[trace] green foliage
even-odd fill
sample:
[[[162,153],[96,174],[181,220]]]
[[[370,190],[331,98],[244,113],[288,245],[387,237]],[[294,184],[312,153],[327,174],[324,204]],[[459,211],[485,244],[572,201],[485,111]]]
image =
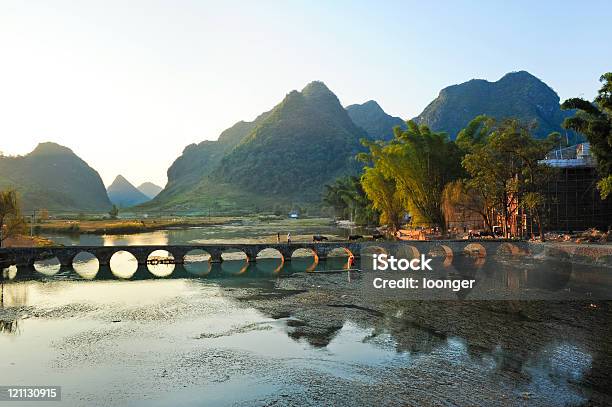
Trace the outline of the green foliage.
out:
[[[361,182],[368,199],[372,202],[372,207],[380,213],[380,223],[389,226],[392,233],[400,228],[406,209],[401,192],[397,187],[396,182],[392,179],[386,178],[380,168],[374,167],[367,167],[361,178]]]
[[[401,197],[413,216],[430,225],[438,225],[445,231],[446,223],[441,204],[443,190],[446,184],[456,179],[462,175],[462,170],[460,165],[461,153],[457,145],[449,140],[446,134],[433,132],[426,126],[418,126],[415,122],[409,121],[406,130],[395,128],[395,139],[387,143],[377,142],[364,142],[370,149],[369,157],[375,168],[378,168],[383,177],[394,181]]]
[[[192,144],[186,147],[181,156],[177,158],[168,170],[168,183],[166,187],[154,200],[153,205],[157,205],[181,198],[180,196],[189,192],[193,186],[197,184],[210,174],[220,163],[223,157],[233,149],[259,125],[270,113],[266,112],[257,117],[253,122],[247,122],[241,121],[222,132],[217,141],[205,140],[198,144]]]
[[[592,151],[597,161],[598,169],[600,180],[597,185],[603,200],[612,192],[612,71],[601,76],[600,80],[603,84],[599,91],[594,103],[589,102],[580,98],[574,98],[566,100],[562,105],[562,109],[575,109],[576,113],[573,117],[565,119],[564,127],[578,132],[584,134],[590,143]]]
[[[521,202],[526,194],[531,193],[529,210],[534,211],[534,215],[539,221],[543,200],[536,200],[534,194],[541,189],[551,170],[548,166],[539,163],[558,141],[557,135],[553,135],[545,140],[534,139],[531,135],[532,126],[526,126],[516,119],[508,119],[501,122],[492,121],[487,118],[477,117],[461,134],[460,142],[466,154],[461,162],[470,177],[464,182],[467,190],[476,191],[484,207],[484,212],[488,213],[494,209],[502,216],[504,232],[510,218],[518,209],[517,202]],[[485,218],[485,222],[490,226],[490,221]]]
[[[335,183],[325,185],[325,189],[323,195],[323,202],[333,208],[334,216],[351,219],[357,223],[362,224],[369,224],[377,221],[377,214],[370,202],[359,178],[352,176],[337,179]]]
[[[294,91],[288,94],[282,102],[271,111],[260,116],[255,122],[238,124],[232,130],[230,140],[220,137],[218,142],[207,142],[187,148],[180,159],[175,162],[169,171],[169,186],[150,203],[144,204],[140,208],[193,208],[204,209],[213,198],[223,203],[223,207],[248,211],[257,209],[271,211],[276,203],[306,206],[320,202],[323,186],[339,177],[359,173],[360,167],[354,159],[355,154],[362,149],[358,139],[366,134],[353,123],[335,95],[322,82],[312,82],[300,92]]]
[[[567,133],[572,142],[576,142],[576,135],[572,132],[565,132],[561,127],[564,118],[572,113],[560,111],[558,95],[551,88],[534,76],[524,71],[509,73],[496,82],[490,82],[483,80],[471,80],[461,84],[448,87],[442,90],[437,98],[429,104],[426,108],[415,120],[418,124],[425,124],[435,131],[445,131],[453,137],[475,117],[479,115],[484,115],[500,120],[511,117],[525,123],[538,125],[533,130],[533,135],[537,138],[544,138],[552,132],[558,132]]]
[[[213,177],[255,194],[274,194],[278,199],[296,202],[319,201],[323,185],[340,176],[350,173],[351,160],[360,147],[358,140],[360,131],[352,122],[334,94],[329,91],[321,82],[308,85],[302,92],[292,92],[270,114],[258,127],[221,161],[220,166],[212,173]]]

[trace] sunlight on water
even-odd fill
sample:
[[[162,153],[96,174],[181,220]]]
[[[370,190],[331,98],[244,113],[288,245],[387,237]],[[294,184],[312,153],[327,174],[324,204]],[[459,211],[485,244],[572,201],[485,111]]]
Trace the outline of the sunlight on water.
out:
[[[136,258],[131,253],[124,251],[118,251],[111,257],[110,262],[110,267],[112,272],[115,276],[119,278],[128,279],[134,275],[138,268],[138,263]]]
[[[169,262],[174,260],[172,254],[165,250],[155,250],[148,256],[147,263],[147,268],[154,276],[159,277],[166,277],[171,275],[175,268],[175,265]]]
[[[169,242],[168,235],[168,231],[162,230],[161,231],[157,231],[127,235],[103,235],[103,246],[109,246],[134,245],[167,245]]]

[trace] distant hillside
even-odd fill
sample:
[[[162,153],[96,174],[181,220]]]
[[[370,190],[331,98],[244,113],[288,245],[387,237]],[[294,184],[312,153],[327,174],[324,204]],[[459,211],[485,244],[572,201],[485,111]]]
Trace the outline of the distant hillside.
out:
[[[146,208],[172,208],[186,210],[214,206],[243,208],[248,205],[251,209],[271,206],[272,202],[297,203],[319,202],[324,185],[339,176],[356,171],[359,166],[354,159],[355,154],[362,148],[358,140],[367,136],[366,132],[355,125],[335,95],[321,82],[312,82],[300,92],[292,91],[271,111],[263,114],[251,123],[241,122],[224,132],[218,142],[207,142],[188,147],[168,172],[169,184]],[[228,133],[233,135],[230,142],[222,140]]]
[[[48,142],[39,144],[32,152],[24,156],[12,157],[0,157],[0,189],[11,188],[16,188],[20,195],[25,210],[31,210],[44,208],[59,211],[107,211],[111,205],[102,181],[98,173],[69,149],[57,144]]]
[[[153,183],[149,182],[145,182],[136,188],[150,199],[152,199],[156,196],[161,192],[163,188]]]
[[[222,133],[217,141],[206,141],[188,146],[168,170],[168,185],[152,201],[141,205],[142,210],[223,211],[241,210],[248,212],[271,209],[273,205],[314,204],[319,202],[324,185],[343,175],[358,173],[361,165],[355,161],[355,154],[363,149],[359,142],[360,138],[391,139],[394,126],[406,126],[402,119],[386,114],[375,101],[349,106],[344,110],[336,96],[321,82],[312,82],[300,92],[292,91],[272,110],[262,114],[252,122],[239,122]],[[483,114],[498,118],[516,117],[526,122],[535,122],[539,125],[534,135],[544,137],[554,131],[570,135],[570,143],[576,140],[575,134],[564,131],[561,127],[562,120],[573,113],[560,111],[558,95],[539,79],[526,72],[508,73],[497,82],[475,80],[443,89],[438,96],[415,120],[428,125],[434,130],[447,132],[452,138],[476,116]]]
[[[251,122],[240,121],[229,128],[222,132],[218,139],[214,141],[206,140],[198,144],[192,144],[186,147],[181,156],[176,159],[167,172],[168,178],[168,182],[166,186],[159,194],[157,201],[165,201],[193,186],[199,182],[203,177],[209,174],[219,163],[225,154],[232,149],[258,125],[262,121],[267,117],[268,112],[261,114],[261,115]]]
[[[140,191],[126,179],[122,175],[118,175],[113,182],[107,189],[108,196],[111,202],[119,207],[128,207],[140,204],[148,201],[151,199]]]
[[[542,138],[555,131],[565,134],[565,130],[560,127],[564,119],[574,113],[560,110],[559,97],[556,92],[539,79],[524,70],[507,74],[495,83],[480,79],[474,79],[464,83],[447,87],[441,90],[437,98],[431,102],[415,120],[419,123],[426,124],[434,131],[446,131],[453,140],[459,131],[476,116],[483,114],[500,119],[508,117],[515,117],[527,123],[537,122],[538,126],[534,133],[535,137]],[[575,133],[567,132],[571,142],[576,140]]]
[[[376,101],[371,100],[361,104],[354,104],[346,107],[349,116],[356,125],[365,130],[371,139],[375,139],[390,140],[393,136],[393,128],[399,126],[406,129],[406,122],[400,118],[388,115],[379,105]]]

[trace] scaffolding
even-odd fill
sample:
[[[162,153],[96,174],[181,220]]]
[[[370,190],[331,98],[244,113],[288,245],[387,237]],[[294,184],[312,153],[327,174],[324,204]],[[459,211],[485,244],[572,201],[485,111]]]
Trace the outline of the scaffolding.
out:
[[[585,230],[593,227],[602,230],[607,230],[612,224],[612,199],[602,200],[596,186],[598,178],[595,166],[595,161],[590,152],[589,143],[584,143],[551,152],[542,162],[558,169],[546,186],[544,193],[546,198],[544,212],[544,223],[547,230],[568,231],[574,231]]]

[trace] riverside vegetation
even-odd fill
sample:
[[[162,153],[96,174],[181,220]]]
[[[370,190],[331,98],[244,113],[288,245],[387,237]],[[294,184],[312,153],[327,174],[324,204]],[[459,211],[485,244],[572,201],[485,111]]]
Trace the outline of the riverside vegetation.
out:
[[[327,186],[324,200],[333,206],[337,213],[344,215],[348,212],[362,216],[361,221],[369,221],[373,211],[379,215],[380,221],[395,232],[405,220],[406,214],[412,214],[412,224],[434,226],[447,230],[449,220],[467,212],[482,219],[489,232],[493,232],[494,218],[500,218],[505,236],[511,219],[521,210],[529,214],[538,226],[540,237],[544,237],[542,210],[545,198],[541,191],[555,170],[541,162],[547,153],[556,146],[563,145],[564,140],[560,133],[554,132],[544,139],[536,137],[536,123],[527,123],[517,118],[496,119],[482,114],[475,118],[452,139],[444,132],[433,131],[427,126],[410,120],[406,129],[396,125],[393,139],[387,141],[363,139],[362,143],[370,150],[357,157],[366,164],[358,183],[356,178],[338,180],[335,184]],[[612,190],[612,133],[611,128],[612,72],[600,77],[603,84],[594,103],[578,99],[570,99],[563,104],[564,109],[573,110],[563,123],[564,128],[582,132],[591,143],[597,161],[600,178],[598,185],[603,200]]]

